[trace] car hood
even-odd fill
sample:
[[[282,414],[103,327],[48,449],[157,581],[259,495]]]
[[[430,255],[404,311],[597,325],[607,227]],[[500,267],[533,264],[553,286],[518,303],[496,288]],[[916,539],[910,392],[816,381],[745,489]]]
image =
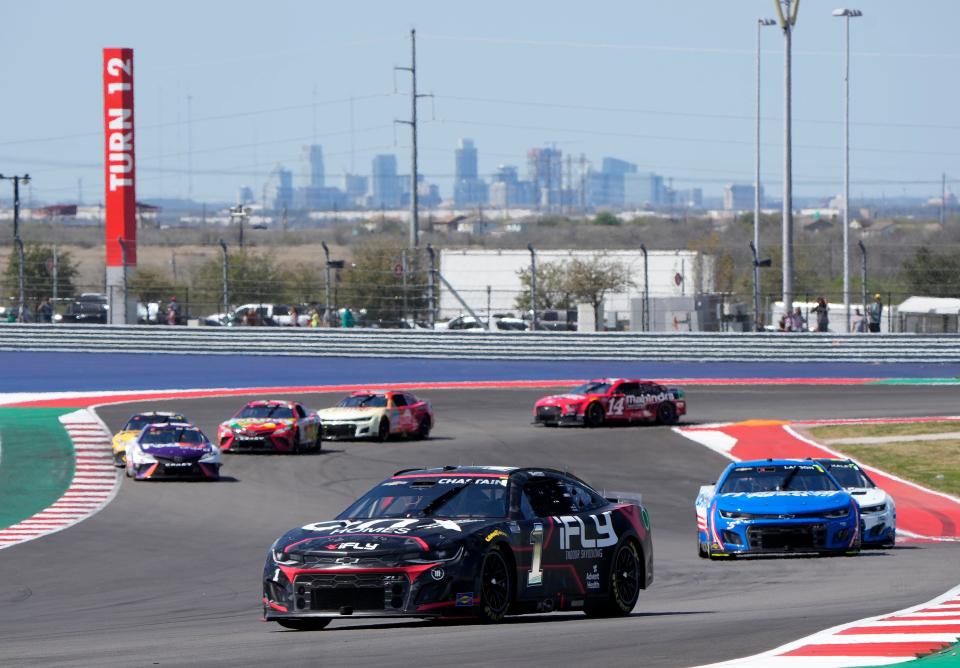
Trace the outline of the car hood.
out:
[[[860,507],[867,507],[877,505],[886,502],[888,497],[885,491],[879,488],[856,488],[847,490],[853,497]]]
[[[186,444],[182,445],[174,444],[167,444],[157,445],[141,444],[141,451],[155,457],[171,458],[180,457],[184,460],[198,459],[210,453],[204,446],[198,446],[194,444]]]
[[[141,430],[123,430],[114,434],[113,441],[115,442],[128,441],[139,436]]]
[[[321,419],[334,420],[368,419],[383,414],[387,409],[383,407],[372,407],[368,408],[360,407],[334,407],[318,411],[318,415]]]
[[[562,394],[546,396],[537,401],[536,406],[563,406],[565,405],[580,403],[588,399],[588,395],[567,393],[569,394]]]
[[[784,513],[809,513],[826,512],[849,505],[851,496],[845,491],[801,492],[787,492],[741,493],[730,493],[717,495],[717,508],[723,510],[757,514]]]
[[[337,520],[312,523],[288,532],[277,541],[276,547],[288,552],[307,553],[318,553],[335,552],[339,554],[371,556],[400,551],[431,550],[454,544],[463,538],[505,521],[501,519],[388,518],[375,520]]]
[[[278,419],[247,418],[236,419],[225,422],[224,426],[234,429],[242,429],[248,431],[272,431],[290,426],[295,422],[290,418]]]

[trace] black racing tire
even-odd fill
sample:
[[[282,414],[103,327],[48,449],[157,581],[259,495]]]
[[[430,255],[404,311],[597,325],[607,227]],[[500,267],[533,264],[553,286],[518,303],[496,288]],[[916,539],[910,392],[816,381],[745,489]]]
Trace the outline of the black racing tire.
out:
[[[126,457],[125,452],[119,452],[114,454],[114,466],[118,468],[124,468],[126,464]]]
[[[615,549],[611,563],[608,581],[608,593],[604,599],[588,602],[584,609],[586,615],[592,617],[616,617],[629,615],[638,601],[642,583],[643,568],[636,543],[630,539],[620,542]]]
[[[697,547],[698,557],[702,559],[707,559],[709,555],[709,551],[705,546],[705,544],[701,543],[698,537],[697,543]]]
[[[417,429],[415,433],[415,438],[419,440],[425,440],[429,439],[432,426],[432,422],[430,416],[424,416],[420,421]]]
[[[502,621],[513,601],[513,583],[509,561],[499,548],[492,548],[485,554],[481,565],[477,592],[480,598],[480,604],[475,609],[475,613],[479,621],[486,623],[497,623]]]
[[[382,418],[378,425],[378,431],[375,439],[379,442],[384,442],[388,440],[390,433],[390,424],[388,418]]]
[[[315,452],[320,452],[322,449],[322,431],[319,425],[318,425],[312,449],[314,453]]]
[[[657,422],[662,425],[674,425],[678,420],[677,410],[675,405],[670,402],[661,402],[657,408]]]
[[[604,410],[601,404],[597,402],[592,402],[587,407],[584,414],[584,425],[589,428],[595,428],[599,427],[603,424],[605,417]]]
[[[318,631],[323,629],[329,624],[331,620],[327,618],[313,618],[311,619],[279,619],[275,620],[281,627],[292,630],[299,631]]]

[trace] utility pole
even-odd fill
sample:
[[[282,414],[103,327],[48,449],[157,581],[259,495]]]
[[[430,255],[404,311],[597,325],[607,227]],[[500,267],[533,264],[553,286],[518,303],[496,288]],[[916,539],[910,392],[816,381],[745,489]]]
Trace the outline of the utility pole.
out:
[[[863,307],[863,317],[867,318],[867,250],[861,239],[858,243],[859,248],[861,252],[861,292]]]
[[[122,296],[124,303],[123,313],[125,314],[126,322],[123,324],[129,324],[130,322],[127,306],[128,299],[127,298],[127,256],[126,241],[122,236],[117,239],[121,252],[121,256],[123,269],[122,276]],[[111,293],[111,303],[113,300],[113,295]]]
[[[193,174],[192,151],[192,96],[187,94],[187,176],[188,180],[187,187],[187,201],[192,200],[193,192]]]
[[[849,83],[850,61],[850,18],[859,17],[863,13],[855,9],[838,9],[833,12],[833,16],[844,18],[845,27],[844,38],[844,123],[843,136],[844,148],[843,171],[843,297],[845,314],[846,330],[849,334],[851,330],[850,299],[850,260],[849,256],[850,208],[849,198],[850,194],[849,179],[850,168],[849,159]]]
[[[649,282],[648,259],[648,252],[644,243],[640,245],[644,260],[644,284],[643,307],[642,328],[644,332],[649,332]]]
[[[55,307],[58,297],[58,250],[56,245],[54,244],[52,248],[52,254],[53,266],[52,277],[53,281],[52,288],[52,300]]]
[[[779,22],[784,34],[785,45],[784,72],[784,159],[782,225],[782,299],[786,314],[792,311],[794,268],[793,253],[792,168],[792,94],[791,90],[792,46],[792,32],[797,19],[799,0],[774,0]]]
[[[18,309],[17,322],[24,322],[25,283],[24,272],[25,255],[23,243],[19,236],[16,236],[14,240],[18,254]]]
[[[945,224],[946,212],[946,174],[942,172],[941,195],[940,218],[939,222],[942,230]]]
[[[538,327],[537,304],[537,290],[536,267],[536,252],[530,242],[527,247],[531,257],[531,263],[530,267],[531,275],[531,299],[532,321],[531,329],[536,331]]]
[[[399,120],[394,122],[405,124],[411,126],[411,187],[409,237],[409,248],[416,248],[419,243],[418,196],[418,136],[417,103],[419,98],[426,97],[431,97],[431,94],[417,94],[416,39],[415,29],[411,29],[410,33],[411,43],[411,65],[407,67],[397,67],[393,69],[410,72],[411,76],[411,115],[410,120]]]
[[[330,302],[331,294],[330,272],[331,268],[330,259],[330,253],[326,242],[322,242],[322,246],[325,256],[325,318],[329,326],[331,318]]]
[[[20,199],[20,184],[29,185],[31,179],[29,174],[9,176],[0,174],[0,180],[7,180],[12,181],[14,193],[13,208],[13,235],[15,239],[19,237],[19,221]]]
[[[427,243],[427,249],[429,260],[428,282],[427,286],[428,290],[428,324],[431,330],[434,328],[436,312],[435,291],[435,285],[436,263],[435,251],[431,244]]]
[[[229,314],[229,264],[228,247],[222,238],[218,240],[223,255],[222,270],[223,294],[223,313],[226,318]]]
[[[238,234],[238,243],[241,250],[244,248],[244,224],[249,212],[249,208],[245,207],[241,204],[239,204],[229,209],[230,217],[238,222],[239,229]]]
[[[754,267],[753,271],[754,291],[754,314],[755,330],[759,330],[761,326],[760,303],[760,274],[757,254],[760,248],[761,192],[761,32],[763,27],[776,25],[776,21],[769,18],[760,18],[757,23],[756,62],[756,108],[755,131],[755,160],[753,242]]]

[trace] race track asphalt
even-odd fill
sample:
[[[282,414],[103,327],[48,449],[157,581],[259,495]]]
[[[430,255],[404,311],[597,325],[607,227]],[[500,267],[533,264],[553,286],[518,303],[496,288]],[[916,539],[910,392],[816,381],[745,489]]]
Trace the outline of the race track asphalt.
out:
[[[960,582],[960,545],[922,544],[840,558],[781,558],[714,563],[696,558],[693,502],[699,485],[714,480],[727,460],[663,427],[546,430],[529,425],[531,405],[540,392],[527,390],[424,391],[439,416],[434,438],[426,442],[327,443],[321,455],[291,456],[227,455],[221,483],[135,483],[125,479],[118,497],[100,514],[68,530],[0,552],[0,665],[139,666],[211,665],[346,666],[690,666],[752,654],[833,625],[923,602]],[[285,529],[332,516],[362,492],[397,469],[412,465],[474,464],[545,465],[571,469],[599,488],[642,491],[653,522],[656,579],[629,618],[596,621],[575,613],[515,617],[495,626],[394,621],[337,620],[321,633],[292,632],[260,621],[259,580],[267,547]],[[859,417],[957,414],[960,387],[819,387],[695,388],[688,391],[692,423],[767,418]],[[153,408],[185,411],[209,434],[244,401],[236,397],[155,402]],[[142,403],[103,407],[98,413],[114,431]],[[334,396],[298,396],[310,407],[329,405]]]

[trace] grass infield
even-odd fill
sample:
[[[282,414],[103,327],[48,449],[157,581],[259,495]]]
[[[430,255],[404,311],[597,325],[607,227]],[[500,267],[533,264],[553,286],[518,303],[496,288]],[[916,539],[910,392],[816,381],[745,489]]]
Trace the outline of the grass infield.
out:
[[[856,444],[830,445],[831,448],[861,462],[935,490],[960,497],[960,440],[910,441],[908,436],[941,433],[960,432],[960,422],[895,423],[825,426],[811,429],[809,434],[822,443],[836,438],[902,436],[905,440],[878,444]]]

